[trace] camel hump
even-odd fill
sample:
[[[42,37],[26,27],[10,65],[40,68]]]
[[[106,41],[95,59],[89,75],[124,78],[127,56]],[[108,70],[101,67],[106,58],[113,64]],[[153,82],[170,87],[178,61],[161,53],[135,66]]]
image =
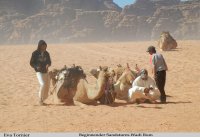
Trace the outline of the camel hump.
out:
[[[59,80],[63,79],[64,82],[63,85],[65,88],[75,88],[79,79],[81,78],[85,79],[86,77],[86,75],[83,70],[81,66],[77,66],[73,65],[73,66],[69,68],[65,65],[62,69],[58,70],[60,71],[58,72],[56,77],[58,78],[57,81],[58,83],[59,81]]]

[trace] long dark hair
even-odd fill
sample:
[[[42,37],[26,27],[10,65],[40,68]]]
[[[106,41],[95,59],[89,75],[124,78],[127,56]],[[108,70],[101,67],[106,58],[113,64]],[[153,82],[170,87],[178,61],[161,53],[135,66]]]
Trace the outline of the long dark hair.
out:
[[[41,47],[44,45],[48,46],[47,45],[46,42],[44,40],[40,40],[38,43],[38,45],[37,50],[41,51]]]

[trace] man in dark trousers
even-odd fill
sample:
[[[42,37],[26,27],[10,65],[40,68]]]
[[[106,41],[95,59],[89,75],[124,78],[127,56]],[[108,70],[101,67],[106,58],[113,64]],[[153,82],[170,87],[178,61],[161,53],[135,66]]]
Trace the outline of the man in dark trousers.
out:
[[[147,50],[147,52],[151,55],[150,58],[150,63],[152,66],[152,72],[157,86],[161,94],[161,95],[160,99],[161,103],[166,103],[166,96],[164,86],[165,88],[166,76],[166,72],[168,69],[167,65],[163,56],[161,55],[163,54],[156,53],[156,50],[154,46],[149,46]]]

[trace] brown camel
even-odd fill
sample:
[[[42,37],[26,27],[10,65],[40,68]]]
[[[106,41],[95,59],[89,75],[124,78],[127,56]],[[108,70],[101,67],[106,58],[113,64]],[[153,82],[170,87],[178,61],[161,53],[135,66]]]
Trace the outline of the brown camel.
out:
[[[170,32],[162,32],[162,33],[158,42],[158,44],[159,48],[163,51],[167,51],[173,49],[175,49],[177,47],[177,43],[175,39],[168,33]]]

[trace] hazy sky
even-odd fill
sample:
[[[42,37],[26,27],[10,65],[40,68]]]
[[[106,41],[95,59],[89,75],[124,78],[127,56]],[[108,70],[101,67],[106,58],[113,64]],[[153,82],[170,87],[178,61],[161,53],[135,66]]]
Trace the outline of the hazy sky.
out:
[[[134,0],[112,0],[121,7],[124,7],[126,5],[132,4],[136,1]]]
[[[112,0],[121,7],[124,7],[126,5],[132,4],[136,1],[134,0]],[[180,0],[183,1],[187,1],[185,0]]]

